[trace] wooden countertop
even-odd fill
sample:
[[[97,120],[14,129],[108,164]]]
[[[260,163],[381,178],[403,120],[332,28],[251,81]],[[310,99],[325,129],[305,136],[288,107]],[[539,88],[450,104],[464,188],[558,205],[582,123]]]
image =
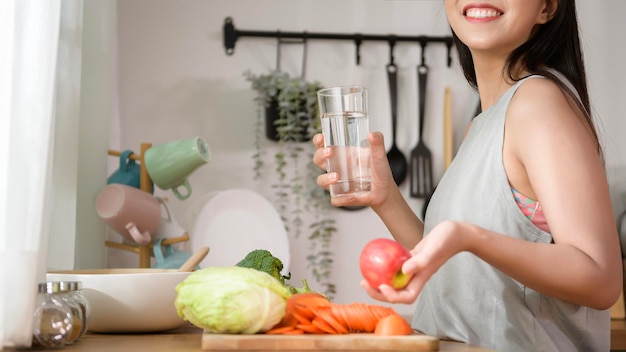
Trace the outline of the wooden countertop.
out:
[[[202,330],[190,325],[173,331],[155,334],[102,334],[88,333],[75,343],[57,350],[60,351],[140,351],[163,352],[183,352],[192,351],[201,352]],[[472,346],[462,343],[447,341],[440,341],[440,351],[466,352],[486,352],[491,350]],[[28,351],[40,351],[36,349],[28,349]]]
[[[626,320],[622,319],[612,319],[611,322],[611,350],[626,350]]]
[[[77,342],[58,350],[59,351],[131,351],[174,352],[201,351],[202,330],[190,325],[173,331],[155,334],[104,334],[88,333]],[[626,319],[612,319],[611,324],[611,350],[626,350]],[[486,352],[491,350],[451,341],[440,341],[440,351],[467,352]],[[51,351],[32,348],[30,349],[22,349],[19,351]],[[5,349],[5,351],[16,351],[11,349]]]

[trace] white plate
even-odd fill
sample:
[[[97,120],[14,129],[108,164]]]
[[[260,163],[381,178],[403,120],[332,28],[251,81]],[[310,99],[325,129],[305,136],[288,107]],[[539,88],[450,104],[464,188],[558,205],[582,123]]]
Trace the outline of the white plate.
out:
[[[208,199],[196,218],[191,236],[191,246],[193,252],[202,247],[209,246],[211,251],[200,264],[201,269],[211,266],[233,266],[242,259],[251,251],[257,249],[266,249],[283,262],[283,275],[289,274],[290,254],[288,235],[280,216],[270,202],[261,195],[250,190],[239,189],[216,192]]]

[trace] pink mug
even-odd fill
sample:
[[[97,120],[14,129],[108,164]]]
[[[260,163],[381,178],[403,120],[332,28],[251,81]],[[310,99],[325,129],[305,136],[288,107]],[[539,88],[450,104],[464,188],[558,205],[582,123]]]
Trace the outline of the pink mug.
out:
[[[159,199],[148,193],[139,189],[122,184],[110,184],[103,188],[99,193],[96,200],[96,208],[98,216],[113,230],[127,239],[135,242],[141,245],[148,245],[152,240],[152,236],[158,227],[161,220],[161,203]]]

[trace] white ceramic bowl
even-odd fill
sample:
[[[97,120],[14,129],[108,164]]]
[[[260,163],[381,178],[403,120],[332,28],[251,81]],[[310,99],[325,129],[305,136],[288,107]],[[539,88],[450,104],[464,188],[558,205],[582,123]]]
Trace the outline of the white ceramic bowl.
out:
[[[182,326],[186,323],[182,318],[178,317],[174,303],[176,296],[175,286],[188,276],[191,272],[179,272],[173,269],[139,269],[130,268],[126,269],[101,269],[54,271],[47,274],[47,281],[81,281],[84,293],[90,305],[91,316],[88,329],[93,332],[105,333],[122,332],[128,333],[157,332],[171,330]]]

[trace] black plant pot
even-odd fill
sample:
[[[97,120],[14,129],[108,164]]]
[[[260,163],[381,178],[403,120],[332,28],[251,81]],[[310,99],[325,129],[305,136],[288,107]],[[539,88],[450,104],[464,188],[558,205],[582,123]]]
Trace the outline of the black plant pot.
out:
[[[266,138],[273,141],[280,141],[280,134],[278,130],[279,126],[277,122],[280,120],[280,111],[277,99],[273,98],[265,109],[265,130]],[[305,113],[302,118],[300,122],[303,128],[295,136],[296,142],[302,142],[309,141],[312,137],[308,132],[308,126],[310,122],[306,116],[309,114]]]
[[[279,135],[277,129],[276,122],[279,118],[280,113],[278,107],[278,103],[276,99],[272,99],[269,104],[265,109],[265,128],[266,138],[273,141],[279,141]]]

